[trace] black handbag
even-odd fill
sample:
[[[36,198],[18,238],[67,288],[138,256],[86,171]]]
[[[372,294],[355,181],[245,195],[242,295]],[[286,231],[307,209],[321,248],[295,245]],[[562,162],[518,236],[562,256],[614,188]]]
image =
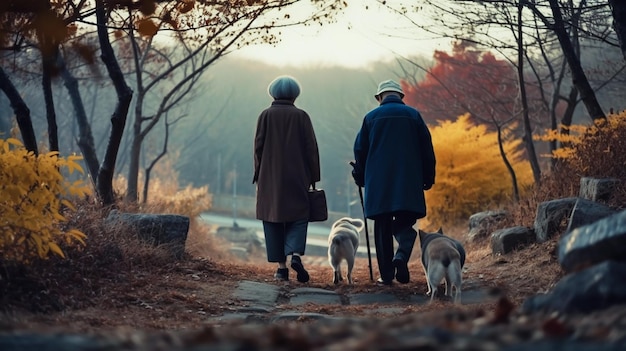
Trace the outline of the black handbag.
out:
[[[313,222],[326,221],[328,217],[327,202],[325,193],[323,189],[316,189],[313,183],[311,190],[310,188],[308,191],[309,205],[309,217],[308,221]]]

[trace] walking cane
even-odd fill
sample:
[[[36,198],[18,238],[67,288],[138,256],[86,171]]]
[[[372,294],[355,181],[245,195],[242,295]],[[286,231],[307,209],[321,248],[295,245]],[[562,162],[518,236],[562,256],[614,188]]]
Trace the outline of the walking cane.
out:
[[[366,239],[367,249],[369,268],[370,280],[374,282],[372,267],[371,254],[370,250],[369,233],[367,223],[367,218],[365,217],[363,196],[362,187],[359,186],[359,191],[360,199],[363,211]]]

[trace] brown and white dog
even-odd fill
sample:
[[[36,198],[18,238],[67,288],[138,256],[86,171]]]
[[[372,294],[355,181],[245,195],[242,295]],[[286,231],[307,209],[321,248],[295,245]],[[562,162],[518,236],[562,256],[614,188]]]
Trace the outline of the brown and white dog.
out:
[[[430,233],[419,230],[419,235],[422,254],[421,258],[428,284],[428,292],[431,296],[430,302],[433,303],[439,285],[443,279],[445,282],[445,296],[451,296],[453,286],[455,289],[455,294],[453,298],[454,303],[459,304],[461,300],[462,270],[465,260],[465,251],[462,245],[459,241],[444,235],[441,228],[435,233]]]
[[[353,284],[352,272],[359,243],[359,233],[364,227],[364,220],[347,217],[343,217],[334,222],[331,228],[328,239],[328,259],[333,271],[333,283],[336,284],[343,280],[341,269],[341,262],[345,259],[347,266],[347,279],[349,284]]]

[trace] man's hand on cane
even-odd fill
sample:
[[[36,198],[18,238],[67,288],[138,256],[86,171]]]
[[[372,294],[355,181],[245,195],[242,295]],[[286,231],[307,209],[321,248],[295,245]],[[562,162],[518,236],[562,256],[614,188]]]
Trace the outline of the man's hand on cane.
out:
[[[357,186],[362,187],[364,187],[364,173],[362,167],[358,164],[357,164],[353,161],[351,161],[350,164],[353,168],[352,172],[352,176]]]

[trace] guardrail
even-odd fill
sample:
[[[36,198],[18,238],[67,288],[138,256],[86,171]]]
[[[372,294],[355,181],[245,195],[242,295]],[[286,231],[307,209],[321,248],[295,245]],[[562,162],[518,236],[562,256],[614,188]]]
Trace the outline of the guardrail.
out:
[[[248,196],[235,196],[224,194],[218,194],[220,195],[212,194],[212,206],[210,211],[213,212],[225,215],[233,215],[234,212],[238,218],[256,219],[256,198]],[[323,222],[314,222],[317,224],[330,227],[337,219],[350,215],[346,212],[329,211],[328,219]],[[352,215],[357,218],[363,218],[361,210],[359,208],[358,215]]]

